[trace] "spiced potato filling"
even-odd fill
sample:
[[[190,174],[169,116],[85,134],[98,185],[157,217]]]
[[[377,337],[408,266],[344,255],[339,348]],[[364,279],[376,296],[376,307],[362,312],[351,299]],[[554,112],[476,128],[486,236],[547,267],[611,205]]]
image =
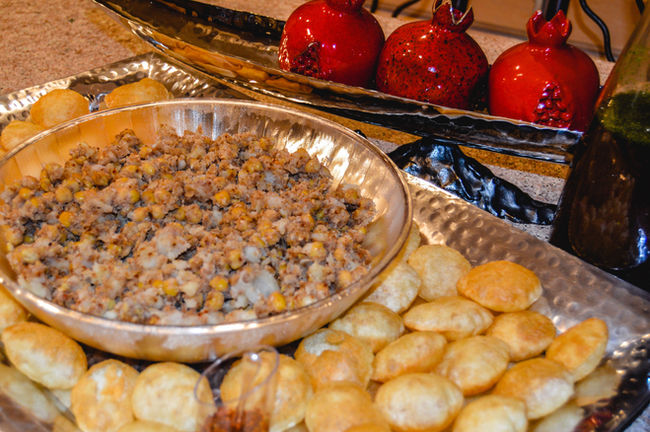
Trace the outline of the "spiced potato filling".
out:
[[[118,320],[154,324],[207,324],[262,317],[314,303],[340,290],[366,273],[372,256],[363,246],[366,228],[375,215],[373,200],[361,196],[357,186],[344,185],[334,188],[330,172],[302,148],[293,153],[275,147],[271,139],[248,134],[223,135],[214,140],[192,132],[178,137],[171,128],[164,128],[153,145],[144,145],[130,129],[120,133],[112,144],[100,150],[81,143],[63,165],[47,164],[37,178],[28,176],[5,188],[1,195],[0,221],[8,252],[7,257],[21,285],[40,296],[71,309]]]

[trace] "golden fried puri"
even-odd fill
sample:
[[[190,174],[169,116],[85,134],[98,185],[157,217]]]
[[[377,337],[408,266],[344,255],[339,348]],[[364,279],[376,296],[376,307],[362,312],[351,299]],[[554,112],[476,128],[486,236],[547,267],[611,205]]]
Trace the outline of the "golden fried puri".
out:
[[[572,376],[575,382],[585,377],[593,371],[598,365],[602,359],[605,353],[608,341],[608,330],[607,325],[603,320],[596,318],[590,318],[570,328],[560,335],[551,343],[546,352],[546,357],[563,365],[568,369]]]
[[[0,138],[0,145],[4,151],[9,151],[24,141],[46,129],[44,127],[29,121],[13,120],[3,129]]]
[[[441,297],[452,296],[457,295],[456,285],[459,279],[470,271],[472,265],[458,251],[444,245],[423,245],[413,252],[408,259],[408,263],[416,270],[422,280],[422,284],[420,288],[419,295],[426,300],[431,301]]]
[[[451,341],[482,333],[493,323],[493,315],[489,310],[470,300],[457,296],[438,298],[431,302],[421,304],[414,306],[403,315],[404,325],[411,330],[430,331],[438,332]]]
[[[462,407],[464,399],[462,393],[458,387],[446,378],[432,373],[413,373],[400,376],[383,384],[376,393],[375,403],[386,419],[393,430],[397,432],[433,432],[440,431],[449,426]]]
[[[486,395],[477,398],[466,405],[460,412],[454,422],[452,432],[475,432],[479,431],[502,432],[526,432],[528,425],[528,420],[526,414],[526,407],[524,402],[518,399],[511,397],[496,395]]]
[[[573,381],[569,372],[565,367],[554,361],[539,357],[520,362],[509,368],[493,389],[493,394],[513,397],[523,400],[526,404],[528,420],[541,418],[551,413],[566,403],[574,392]]]
[[[45,422],[52,422],[57,416],[59,412],[56,407],[38,387],[33,381],[16,369],[0,363],[0,388],[3,394],[9,398],[28,413],[32,414],[36,418]]]
[[[160,101],[170,99],[170,94],[162,83],[150,78],[145,78],[141,80],[133,83],[125,84],[116,88],[104,97],[104,102],[108,108],[113,108],[130,105]]]
[[[421,284],[421,279],[415,270],[404,261],[400,261],[394,266],[380,275],[378,280],[373,286],[363,301],[377,303],[385,306],[396,313],[400,313],[408,309],[418,295]]]
[[[200,429],[205,422],[215,411],[215,407],[212,392],[207,379],[188,366],[179,363],[167,362],[153,364],[144,369],[137,377],[132,397],[133,412],[136,419],[140,420],[158,422],[182,431],[194,432]]]
[[[561,407],[549,415],[539,420],[532,425],[530,429],[531,432],[574,432],[583,419],[584,415],[583,409],[572,402],[569,403]]]
[[[307,402],[313,393],[309,376],[305,370],[302,364],[290,357],[269,352],[262,352],[260,356],[261,362],[255,362],[246,357],[234,363],[225,376],[220,387],[221,397],[225,404],[236,408],[243,393],[247,394],[244,408],[248,410],[257,410],[263,412],[270,412],[270,422],[269,431],[274,432],[283,431],[299,423],[303,420]]]
[[[354,336],[368,344],[374,353],[375,353],[391,342],[397,339],[404,331],[404,325],[401,317],[387,307],[376,303],[365,302],[357,304],[351,308],[341,317],[332,322],[329,327],[336,330],[342,331]]]
[[[555,337],[556,331],[554,324],[547,316],[534,311],[527,310],[500,314],[495,317],[493,324],[487,329],[486,334],[497,338],[508,344],[512,361],[519,361],[538,356],[548,347]]]
[[[316,392],[322,385],[331,381],[348,381],[358,384],[364,389],[368,384],[372,370],[373,353],[369,346],[364,342],[344,332],[328,328],[324,328],[303,339],[300,343],[294,355],[295,359],[304,365],[307,372],[310,376],[313,388]]]
[[[72,390],[71,395],[71,409],[80,428],[85,432],[113,432],[134,420],[132,405],[132,395],[138,373],[133,367],[117,360],[110,359],[98,363],[89,368]]]
[[[26,320],[28,316],[28,312],[7,292],[6,288],[0,284],[0,332],[9,326]]]
[[[438,333],[427,331],[416,331],[404,335],[392,342],[376,354],[373,363],[373,370],[372,379],[377,381],[384,382],[406,373],[423,372],[431,372],[442,358],[447,339]]]
[[[55,125],[81,116],[89,113],[89,102],[79,93],[69,89],[56,89],[39,98],[33,105],[30,111],[31,121],[45,128],[49,128]]]
[[[169,426],[160,423],[147,421],[135,420],[121,427],[117,432],[176,432],[177,430]]]
[[[87,367],[87,362],[85,354],[79,344],[59,331],[45,325],[33,322],[21,322],[8,327],[3,331],[1,337],[8,358],[15,367],[30,378],[46,387],[65,389],[73,387],[86,371]]]
[[[388,432],[388,427],[384,419],[373,403],[368,393],[356,384],[348,382],[331,382],[317,391],[308,403],[305,416],[305,422],[309,432],[344,432],[355,427],[362,427],[366,430],[376,430]]]
[[[477,395],[491,388],[501,377],[508,367],[509,359],[509,348],[502,340],[488,336],[474,336],[452,342],[447,345],[442,359],[435,369],[437,373],[449,379],[459,387],[465,396]]]
[[[526,309],[542,295],[542,287],[540,281],[534,272],[518,264],[508,261],[493,261],[473,268],[457,282],[458,294],[469,298],[489,309],[500,312],[512,312]]]

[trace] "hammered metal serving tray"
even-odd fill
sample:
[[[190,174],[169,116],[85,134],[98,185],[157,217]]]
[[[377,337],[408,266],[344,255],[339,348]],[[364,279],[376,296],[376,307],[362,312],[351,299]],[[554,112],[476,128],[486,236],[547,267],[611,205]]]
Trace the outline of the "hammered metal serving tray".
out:
[[[373,90],[330,82],[283,71],[278,67],[277,58],[278,43],[285,22],[268,17],[221,7],[204,2],[191,0],[93,0],[110,12],[137,35],[157,49],[220,79],[262,94],[310,106],[324,111],[422,136],[434,136],[449,142],[513,155],[563,163],[570,162],[572,149],[580,138],[581,133],[565,129],[552,128],[490,115],[477,111],[458,110],[393,96]]]
[[[619,431],[624,430],[638,432],[650,430],[650,410],[646,408],[650,395],[648,384],[650,369],[650,295],[526,233],[421,179],[406,174],[412,198],[414,221],[418,223],[426,243],[446,244],[459,250],[475,265],[491,260],[506,259],[515,261],[534,270],[543,282],[545,293],[534,307],[551,318],[560,331],[581,320],[595,315],[606,320],[610,329],[610,340],[603,368],[613,370],[619,378],[614,392],[585,406],[583,419],[577,431]],[[205,94],[223,97],[240,97],[236,93],[208,77],[186,69],[181,65],[155,54],[148,54],[100,68],[93,71],[0,97],[0,129],[10,120],[26,118],[31,104],[50,89],[65,87],[92,89],[85,93],[94,95],[98,98],[117,85],[147,76],[154,76],[180,93],[199,97]],[[57,428],[39,422],[24,412],[6,397],[0,395],[0,431],[49,431]],[[106,358],[107,354],[94,352],[95,361]],[[635,421],[635,417],[645,409],[644,413]]]

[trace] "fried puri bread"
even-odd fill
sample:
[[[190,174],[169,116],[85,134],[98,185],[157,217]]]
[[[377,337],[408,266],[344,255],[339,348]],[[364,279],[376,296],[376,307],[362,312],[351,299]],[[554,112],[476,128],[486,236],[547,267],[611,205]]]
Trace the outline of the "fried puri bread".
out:
[[[571,401],[547,416],[537,421],[531,425],[530,432],[572,432],[579,430],[578,426],[582,421],[584,417],[584,410],[580,406],[576,405]]]
[[[198,372],[186,365],[170,362],[154,363],[144,369],[137,377],[132,397],[133,414],[137,420],[158,422],[174,428],[180,431],[193,432],[199,430],[205,422],[215,411],[215,407],[211,388],[206,378],[201,376]]]
[[[381,274],[378,281],[374,284],[364,301],[377,303],[385,306],[396,313],[401,313],[409,308],[418,295],[421,284],[421,279],[415,270],[410,265],[403,261],[400,261],[388,271]]]
[[[369,382],[372,369],[373,353],[369,346],[364,342],[344,332],[328,328],[324,328],[303,339],[300,343],[294,355],[296,360],[302,363],[310,377],[314,390],[318,390],[323,384],[332,381],[348,381],[359,384],[364,389]]]
[[[104,97],[104,102],[108,108],[113,108],[130,105],[160,101],[170,99],[170,94],[163,84],[150,78],[145,78],[136,82],[122,85],[116,88]]]
[[[0,287],[0,332],[9,326],[27,320],[28,313],[9,293],[1,284]]]
[[[31,379],[49,388],[67,389],[73,387],[86,371],[87,367],[87,362],[85,354],[79,344],[61,332],[45,325],[33,322],[21,322],[6,328],[2,333],[1,337],[8,358],[15,367]]]
[[[44,127],[30,121],[13,120],[3,129],[0,135],[0,145],[4,151],[9,151],[24,141],[41,132],[46,129]]]
[[[342,331],[354,336],[368,344],[374,353],[380,350],[391,342],[397,339],[404,331],[404,325],[402,319],[399,315],[388,308],[380,304],[368,302],[364,302],[355,305],[351,308],[341,317],[332,322],[329,327],[336,330]]]
[[[93,365],[81,378],[73,388],[70,396],[71,400],[71,409],[80,428],[85,432],[115,431],[134,420],[132,405],[132,395],[138,373],[134,368],[118,360],[109,359]]]
[[[552,341],[546,352],[546,357],[563,365],[568,369],[572,376],[574,381],[580,380],[592,372],[598,365],[605,354],[608,341],[608,329],[607,325],[603,320],[596,318],[589,318],[568,329]]]
[[[376,354],[373,363],[373,370],[372,379],[377,381],[384,382],[406,373],[425,372],[432,372],[442,358],[446,342],[445,337],[435,332],[425,331],[416,331],[404,335],[392,342]]]
[[[39,389],[37,385],[21,372],[13,367],[0,363],[0,388],[3,393],[14,402],[28,413],[40,420],[49,423],[53,421],[57,416],[59,412],[53,402]]]
[[[551,413],[566,403],[574,392],[573,380],[568,370],[560,364],[549,359],[537,357],[516,364],[506,371],[493,390],[493,394],[513,397],[523,400],[526,404],[528,420],[538,419]]]
[[[421,432],[428,431],[433,432],[440,431],[449,426],[462,407],[464,398],[460,389],[448,379],[432,373],[413,373],[400,376],[383,384],[376,393],[375,403],[390,425],[392,430],[400,432]]]
[[[538,356],[549,346],[555,337],[556,331],[554,324],[547,316],[534,311],[526,310],[522,311],[504,313],[496,316],[491,326],[487,329],[486,334],[497,338],[505,342],[510,347],[510,356],[512,361],[519,361]]]
[[[457,290],[456,285],[459,279],[470,271],[471,265],[467,259],[456,250],[444,245],[422,245],[408,257],[408,262],[416,271],[419,275],[422,281],[419,293],[420,296],[429,301],[442,297],[453,296],[457,295]]]
[[[542,286],[538,277],[530,270],[516,263],[508,261],[493,261],[473,268],[458,281],[457,288],[459,294],[471,299],[489,309],[500,312],[512,312],[526,309],[542,295]]]
[[[260,353],[261,362],[255,362],[245,359],[237,361],[225,375],[220,388],[221,397],[224,403],[236,407],[243,393],[247,393],[245,409],[256,409],[265,412],[267,407],[271,407],[271,416],[269,430],[273,432],[280,432],[298,424],[303,421],[307,403],[313,392],[309,376],[301,363],[290,357],[269,352]]]
[[[484,332],[493,323],[493,316],[491,312],[475,302],[459,296],[452,296],[437,299],[431,302],[421,304],[414,306],[404,314],[403,318],[405,326],[412,330],[440,332],[447,340],[452,341]]]
[[[460,412],[454,422],[452,432],[474,432],[479,431],[502,432],[526,432],[528,425],[528,420],[526,414],[526,407],[524,402],[516,398],[498,395],[486,395],[477,398],[466,405]]]
[[[177,430],[169,426],[160,423],[148,421],[135,420],[122,426],[117,432],[177,432]]]
[[[30,112],[31,121],[47,129],[55,125],[81,116],[89,113],[89,103],[87,99],[79,93],[69,89],[55,89],[38,99],[32,106]]]
[[[506,343],[496,338],[488,336],[473,336],[449,343],[446,347],[442,358],[436,369],[437,373],[449,379],[459,387],[465,396],[477,395],[489,389],[496,384],[508,367],[509,361],[509,349]]]
[[[305,415],[305,422],[309,432],[343,432],[355,427],[364,427],[364,430],[372,430],[389,431],[385,420],[373,403],[368,393],[356,384],[348,382],[332,382],[324,386],[316,392],[308,403]]]

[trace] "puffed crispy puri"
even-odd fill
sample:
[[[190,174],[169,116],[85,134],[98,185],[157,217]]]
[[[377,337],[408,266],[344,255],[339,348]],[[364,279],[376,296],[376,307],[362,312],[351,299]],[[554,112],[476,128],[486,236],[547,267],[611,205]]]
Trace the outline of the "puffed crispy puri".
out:
[[[477,398],[466,405],[460,412],[454,422],[452,432],[475,432],[479,431],[502,432],[526,432],[528,425],[528,420],[526,414],[526,407],[524,402],[516,398],[498,395],[486,395]]]
[[[542,284],[534,272],[516,263],[508,261],[493,261],[473,268],[458,281],[457,288],[459,294],[469,298],[489,309],[500,312],[512,312],[526,309],[542,295]]]
[[[38,99],[31,108],[30,113],[31,121],[45,128],[49,128],[55,125],[81,116],[89,113],[89,103],[87,99],[78,92],[68,89],[55,89]]]
[[[364,342],[344,332],[327,328],[323,328],[302,340],[299,345],[294,355],[296,360],[302,363],[310,377],[315,392],[323,385],[331,381],[348,381],[359,384],[364,389],[368,384],[372,370],[373,353],[369,346]]]
[[[167,425],[156,422],[137,420],[135,420],[121,427],[117,432],[177,432],[177,430]]]
[[[532,424],[530,428],[531,432],[574,432],[583,419],[584,415],[583,408],[580,407],[571,402],[561,407],[549,415]]]
[[[493,324],[487,329],[486,334],[497,338],[508,344],[512,361],[519,361],[538,356],[548,347],[555,337],[556,331],[554,324],[549,318],[542,314],[534,311],[526,310],[501,314],[495,317]]]
[[[26,376],[16,369],[7,365],[0,363],[0,388],[3,393],[14,402],[36,418],[48,423],[52,422],[58,416],[59,412],[55,406],[39,388]]]
[[[607,325],[603,320],[596,318],[589,318],[570,328],[553,340],[546,352],[546,357],[563,365],[568,369],[572,376],[574,381],[578,381],[585,377],[596,368],[604,356],[606,351],[608,340],[608,329]]]
[[[420,288],[419,295],[429,301],[442,297],[458,295],[456,285],[459,279],[470,271],[471,265],[465,257],[456,250],[444,245],[423,245],[413,252],[408,259],[408,263],[416,270],[422,280],[422,284]]]
[[[437,299],[431,302],[421,304],[414,306],[403,315],[404,325],[411,330],[430,331],[439,332],[448,340],[452,341],[484,332],[493,323],[493,316],[490,311],[475,302],[459,296],[452,296]]]
[[[45,325],[33,322],[21,322],[6,328],[2,333],[1,337],[8,358],[15,367],[30,378],[46,387],[65,389],[73,387],[86,371],[87,367],[87,362],[85,354],[79,344],[59,331]]]
[[[290,357],[269,352],[260,353],[261,362],[255,362],[245,358],[236,362],[226,374],[220,386],[221,397],[225,404],[236,407],[243,393],[247,394],[245,409],[265,411],[272,409],[269,430],[273,432],[280,432],[300,423],[303,419],[307,403],[313,393],[310,379],[302,364]]]
[[[388,271],[383,273],[378,280],[373,286],[363,301],[377,303],[385,306],[396,313],[400,313],[408,309],[418,295],[421,284],[421,280],[418,274],[409,264],[404,261],[400,261]]]
[[[116,88],[104,97],[104,102],[108,108],[114,108],[124,106],[165,100],[170,99],[170,94],[163,84],[151,78],[145,78],[136,82],[122,85]]]
[[[133,367],[114,359],[109,359],[93,365],[82,377],[73,388],[71,394],[71,409],[80,428],[85,432],[115,431],[134,420],[131,399],[138,373]]]
[[[493,390],[493,394],[514,397],[523,400],[526,404],[528,420],[541,418],[551,413],[567,402],[574,392],[573,381],[569,372],[563,365],[548,359],[537,357],[516,364],[507,370]]]
[[[0,283],[0,332],[9,326],[26,320],[28,316],[28,312],[8,293],[4,287]]]
[[[477,395],[487,390],[496,384],[508,367],[509,361],[509,347],[502,341],[493,337],[480,335],[462,339],[449,343],[446,347],[442,358],[436,368],[437,373],[449,379],[459,387],[465,396]]]
[[[432,372],[442,357],[446,343],[445,337],[435,332],[425,331],[417,331],[405,334],[378,352],[374,358],[372,379],[383,383],[402,374],[418,372]]]
[[[24,141],[41,132],[46,129],[44,127],[30,121],[13,120],[3,129],[0,138],[0,145],[4,151],[9,151]]]
[[[363,302],[355,305],[351,308],[342,316],[330,323],[329,327],[336,330],[342,331],[354,336],[368,344],[374,353],[375,353],[399,337],[404,331],[404,325],[402,319],[399,315],[388,308],[380,304],[368,302]]]
[[[368,393],[356,384],[348,382],[332,382],[317,390],[308,403],[305,416],[305,422],[309,432],[343,432],[356,426],[368,428],[375,424],[380,430],[388,431],[388,427],[384,419],[373,403]]]
[[[208,418],[215,412],[215,406],[211,389],[206,377],[201,377],[198,372],[186,365],[170,362],[151,364],[138,375],[132,395],[133,412],[136,419],[141,420],[158,422],[174,428],[180,431],[194,432],[200,429]]]
[[[440,431],[449,426],[463,406],[463,394],[458,387],[446,378],[432,373],[413,373],[400,376],[383,384],[376,393],[375,403],[386,419],[393,430],[399,432],[421,432],[426,431],[435,432]]]

